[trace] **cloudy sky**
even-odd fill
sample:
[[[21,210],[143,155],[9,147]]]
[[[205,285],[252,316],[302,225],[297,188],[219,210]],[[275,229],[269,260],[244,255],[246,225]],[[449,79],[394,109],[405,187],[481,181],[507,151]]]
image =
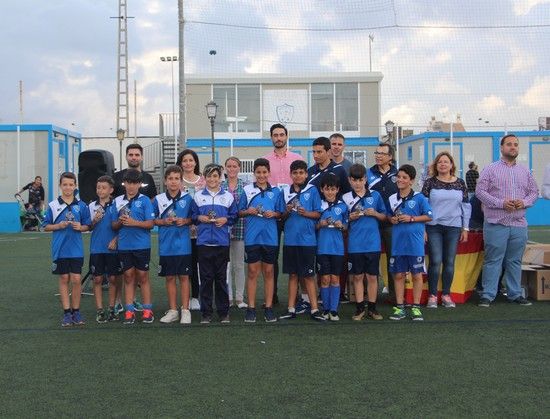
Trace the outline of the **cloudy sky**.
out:
[[[186,72],[204,75],[211,73],[296,73],[369,71],[368,35],[373,34],[372,53],[373,71],[382,71],[382,122],[391,119],[418,132],[423,130],[432,114],[447,121],[459,112],[468,130],[476,129],[479,117],[493,127],[535,128],[539,116],[550,115],[550,0],[429,0],[417,1],[395,0],[185,0]],[[74,128],[86,136],[112,135],[115,124],[117,26],[118,0],[17,0],[3,3],[0,15],[0,43],[4,58],[0,66],[0,123],[19,122],[19,79],[24,83],[23,106],[25,123],[49,123]],[[171,112],[171,76],[169,64],[160,62],[160,55],[177,55],[177,0],[128,0],[129,29],[130,87],[133,106],[133,79],[138,83],[138,135],[153,135],[157,133],[158,112]],[[218,52],[214,57],[208,53],[212,48]]]

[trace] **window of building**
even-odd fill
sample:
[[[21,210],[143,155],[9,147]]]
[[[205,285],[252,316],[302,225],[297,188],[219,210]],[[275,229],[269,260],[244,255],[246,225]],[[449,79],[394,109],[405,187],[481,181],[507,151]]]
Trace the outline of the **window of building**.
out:
[[[358,83],[320,83],[311,85],[311,132],[332,132],[337,131],[341,132],[350,131],[354,132],[359,131],[359,116]]]
[[[367,152],[363,150],[352,150],[348,151],[344,151],[344,158],[345,158],[352,162],[352,164],[357,163],[367,166]]]
[[[408,146],[407,151],[407,157],[408,161],[412,161],[413,157],[413,151],[412,146]]]
[[[213,85],[213,99],[218,106],[217,114],[215,122],[215,132],[242,132],[240,133],[252,132],[256,133],[260,132],[260,116],[261,112],[260,99],[260,85]]]

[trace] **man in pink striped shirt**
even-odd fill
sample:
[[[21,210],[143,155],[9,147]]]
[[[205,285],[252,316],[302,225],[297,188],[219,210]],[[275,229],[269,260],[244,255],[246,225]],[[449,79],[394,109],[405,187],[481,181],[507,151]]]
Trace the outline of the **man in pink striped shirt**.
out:
[[[288,185],[292,184],[290,173],[290,164],[296,160],[304,160],[302,156],[296,153],[289,151],[287,147],[288,135],[288,131],[284,125],[278,123],[271,126],[270,131],[271,139],[274,147],[274,151],[263,157],[270,161],[270,171],[269,182],[272,186],[276,186],[280,187],[284,185]]]
[[[293,161],[298,160],[304,160],[302,156],[296,153],[289,151],[287,147],[288,137],[288,133],[287,128],[283,125],[278,123],[271,126],[270,130],[270,134],[274,150],[264,157],[270,162],[270,170],[269,181],[270,185],[281,188],[286,185],[291,185],[290,166]],[[277,304],[279,300],[277,295],[278,277],[278,258],[274,265],[274,290],[273,303]],[[280,219],[278,222],[278,239],[280,243],[281,234],[283,227],[283,223]],[[277,255],[280,253],[277,250]]]
[[[487,166],[482,172],[479,178],[476,189],[476,195],[483,205],[485,219],[483,231],[485,251],[482,279],[482,285],[483,289],[479,303],[479,307],[489,307],[491,302],[496,298],[499,279],[504,262],[505,278],[507,286],[507,297],[509,301],[525,306],[532,304],[522,296],[521,287],[521,261],[524,251],[528,234],[526,217],[526,209],[534,204],[538,197],[538,191],[536,183],[528,168],[518,165],[516,161],[519,151],[519,140],[514,134],[508,134],[501,138],[500,147],[501,159]]]

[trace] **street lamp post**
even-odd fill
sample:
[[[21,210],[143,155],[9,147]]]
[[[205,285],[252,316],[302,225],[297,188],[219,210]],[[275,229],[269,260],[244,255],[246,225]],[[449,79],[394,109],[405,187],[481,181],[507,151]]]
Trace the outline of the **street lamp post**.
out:
[[[396,151],[395,156],[397,165],[399,168],[399,146],[398,139],[394,137],[394,130],[395,126],[396,126],[394,122],[390,120],[389,120],[385,123],[385,127],[387,135],[388,135],[390,144],[391,144],[395,143],[396,147]]]
[[[116,133],[117,140],[119,141],[119,170],[122,170],[122,163],[123,147],[123,143],[125,136],[125,130],[121,128],[119,128]]]
[[[205,107],[206,107],[207,117],[209,118],[211,126],[211,143],[212,163],[216,162],[215,161],[215,150],[214,127],[216,116],[218,105],[213,101],[209,101]]]
[[[166,56],[168,57],[161,56],[160,59],[163,62],[171,62],[171,84],[172,88],[171,92],[172,106],[172,127],[173,129],[175,156],[177,156],[178,144],[178,140],[176,132],[176,123],[175,104],[174,81],[174,62],[178,61],[178,56]]]

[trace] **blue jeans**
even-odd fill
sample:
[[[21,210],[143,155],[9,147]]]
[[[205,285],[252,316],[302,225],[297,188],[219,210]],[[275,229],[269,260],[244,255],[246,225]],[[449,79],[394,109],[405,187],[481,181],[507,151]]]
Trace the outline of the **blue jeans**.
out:
[[[507,287],[507,295],[509,300],[514,300],[521,296],[521,262],[524,251],[526,245],[528,232],[526,227],[512,227],[484,222],[483,234],[485,250],[482,277],[482,291],[481,298],[487,299],[493,301],[497,295],[499,279],[504,261],[505,279]]]
[[[457,247],[461,232],[461,228],[441,225],[426,225],[426,230],[428,238],[428,254],[429,258],[428,277],[429,294],[433,295],[437,295],[439,277],[441,269],[441,265],[443,265],[443,270],[441,275],[442,281],[442,292],[444,296],[450,294],[450,290],[454,275],[454,266]]]

